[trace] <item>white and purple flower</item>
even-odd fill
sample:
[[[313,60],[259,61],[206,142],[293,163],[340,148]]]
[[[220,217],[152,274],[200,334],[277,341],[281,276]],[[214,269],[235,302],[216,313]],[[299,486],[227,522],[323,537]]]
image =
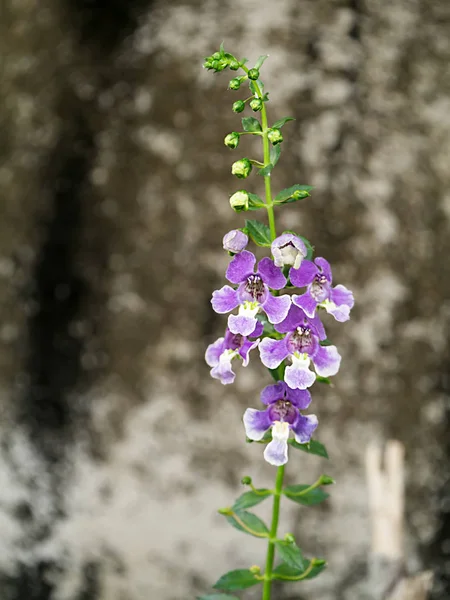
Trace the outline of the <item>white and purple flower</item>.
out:
[[[322,324],[317,316],[310,318],[300,309],[293,304],[286,319],[276,326],[277,331],[288,334],[281,340],[267,338],[263,339],[259,346],[261,361],[268,369],[275,369],[287,358],[291,360],[291,364],[286,367],[284,378],[290,388],[304,390],[314,384],[317,375],[309,368],[311,361],[318,376],[327,377],[335,375],[339,369],[341,358],[335,345],[321,346],[319,341],[325,339],[325,332]]]
[[[223,238],[223,248],[227,251],[236,254],[244,250],[248,243],[248,236],[240,230],[230,230]]]
[[[249,361],[249,355],[250,351],[258,346],[260,339],[252,341],[240,334],[234,334],[227,328],[225,333],[225,337],[218,338],[215,342],[209,345],[206,351],[205,356],[206,363],[212,368],[210,372],[212,377],[220,380],[222,384],[230,384],[234,382],[235,374],[232,369],[232,360],[238,357],[242,358],[243,366],[247,366]],[[263,325],[258,321],[254,330],[248,337],[259,338],[263,331]]]
[[[272,439],[266,447],[264,453],[265,460],[275,466],[284,465],[288,459],[288,440],[291,429],[297,443],[303,444],[309,442],[314,431],[318,424],[318,418],[314,415],[303,416],[300,412],[308,407],[311,401],[311,396],[308,390],[290,389],[284,381],[263,388],[261,395],[261,401],[268,407],[263,412],[249,407],[245,412],[243,418],[246,434],[249,439],[256,441],[261,440],[267,431],[272,427]]]
[[[305,244],[299,237],[294,234],[288,233],[284,233],[273,241],[271,245],[271,250],[274,260],[275,265],[279,267],[290,266],[295,269],[299,269],[303,260],[307,255],[307,249]]]
[[[307,260],[303,261],[299,269],[292,268],[290,271],[290,280],[292,284],[298,287],[302,287],[307,286],[307,291],[301,295],[294,295],[292,299],[293,303],[302,309],[308,317],[313,317],[315,313],[317,306],[322,306],[328,313],[332,314],[337,321],[343,322],[349,320],[349,313],[354,304],[354,298],[352,292],[342,285],[332,286],[332,274],[330,265],[326,259],[318,257],[314,262]]]
[[[275,266],[272,260],[265,256],[259,263],[255,274],[254,269],[257,258],[250,252],[245,250],[234,256],[228,267],[226,277],[231,283],[239,285],[236,290],[227,285],[213,292],[211,303],[215,312],[222,314],[227,313],[239,306],[239,315],[229,315],[228,326],[232,333],[247,336],[251,334],[255,328],[257,323],[256,314],[262,308],[272,324],[279,323],[285,319],[291,305],[291,299],[289,295],[273,296],[268,288],[279,290],[285,287],[287,281],[280,268]]]

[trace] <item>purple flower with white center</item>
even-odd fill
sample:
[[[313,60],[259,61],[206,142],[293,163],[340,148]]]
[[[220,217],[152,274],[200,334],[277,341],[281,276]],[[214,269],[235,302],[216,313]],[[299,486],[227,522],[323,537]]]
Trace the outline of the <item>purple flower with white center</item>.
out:
[[[263,388],[261,395],[261,401],[269,407],[264,412],[249,407],[245,412],[243,418],[247,437],[252,440],[257,441],[261,440],[267,431],[272,427],[272,440],[266,447],[264,454],[265,460],[275,466],[280,466],[286,463],[288,459],[288,440],[290,431],[293,431],[296,442],[301,444],[308,443],[318,424],[318,418],[314,415],[303,416],[300,412],[308,407],[311,401],[311,396],[308,390],[290,389],[284,381]]]
[[[223,237],[223,248],[227,251],[236,254],[244,250],[248,243],[248,236],[240,230],[232,230]]]
[[[267,368],[275,369],[288,357],[292,363],[286,367],[284,378],[290,388],[303,390],[313,385],[317,375],[309,368],[311,360],[318,375],[324,377],[335,375],[339,369],[341,358],[335,346],[320,346],[320,340],[324,338],[325,332],[319,319],[309,318],[300,309],[292,307],[287,318],[277,326],[277,330],[288,333],[283,339],[279,340],[268,338],[263,339],[259,346],[261,361]]]
[[[271,245],[271,249],[275,265],[279,267],[287,266],[291,266],[295,269],[299,269],[303,260],[307,255],[307,248],[303,241],[296,235],[289,233],[284,233],[273,241]]]
[[[232,333],[246,336],[250,335],[255,328],[257,322],[256,315],[261,307],[265,312],[269,321],[273,324],[279,323],[285,319],[291,305],[291,299],[289,295],[275,296],[271,294],[269,288],[279,290],[285,287],[287,281],[280,268],[276,267],[271,259],[265,257],[259,262],[256,274],[254,270],[256,259],[251,252],[245,250],[235,255],[228,267],[226,274],[227,279],[234,284],[239,284],[236,290],[227,285],[213,292],[211,303],[215,311],[222,314],[227,313],[239,306],[239,315],[229,315],[228,326]]]
[[[354,298],[352,292],[342,285],[332,286],[332,274],[330,265],[326,259],[320,257],[315,259],[314,263],[305,259],[299,269],[291,269],[290,274],[290,279],[292,284],[298,287],[302,287],[307,286],[307,290],[303,295],[293,295],[293,303],[302,309],[309,317],[313,317],[317,306],[322,306],[328,313],[332,314],[337,321],[343,322],[349,320],[349,313],[354,304]]]
[[[258,346],[260,340],[251,341],[247,337],[240,334],[234,334],[227,329],[224,336],[218,339],[214,343],[209,345],[205,354],[205,359],[208,365],[212,368],[210,372],[212,377],[220,380],[222,384],[230,384],[234,382],[235,374],[232,369],[232,360],[238,357],[242,358],[243,366],[247,366],[249,361],[249,355],[250,351]],[[248,337],[259,338],[263,331],[263,325],[258,321],[254,330]]]

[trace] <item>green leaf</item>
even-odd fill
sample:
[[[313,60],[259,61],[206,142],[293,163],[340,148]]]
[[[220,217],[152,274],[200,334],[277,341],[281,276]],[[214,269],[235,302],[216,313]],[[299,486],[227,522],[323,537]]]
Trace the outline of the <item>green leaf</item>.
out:
[[[320,488],[316,488],[304,494],[300,495],[295,495],[311,486],[307,485],[295,485],[284,488],[283,492],[286,497],[295,502],[302,505],[311,506],[316,505],[320,503],[330,496]]]
[[[255,64],[254,68],[259,70],[262,65],[264,62],[268,57],[268,55],[261,55],[258,59],[256,63]]]
[[[262,502],[266,499],[271,495],[271,490],[261,488],[261,489],[256,490],[260,493],[256,493],[253,491],[249,491],[242,494],[236,501],[232,507],[233,512],[238,512],[256,505]]]
[[[245,511],[235,511],[237,517],[250,529],[254,532],[258,534],[269,534],[269,530],[263,521],[256,515],[252,513]],[[227,520],[232,526],[241,531],[250,535],[253,535],[239,523],[236,520],[233,515],[225,515]],[[262,537],[261,535],[257,535],[254,537]]]
[[[291,117],[285,117],[276,121],[272,126],[272,128],[280,128],[286,123],[290,121],[294,121],[295,119]]]
[[[258,170],[258,174],[265,177],[270,175],[272,170],[273,170],[274,166],[272,163],[269,163],[269,164],[264,167],[263,167]]]
[[[298,444],[294,439],[289,439],[288,442],[292,447],[303,451],[312,454],[325,458],[329,458],[327,451],[324,445],[317,441],[312,439],[309,443],[305,444]]]
[[[292,196],[295,192],[308,192],[314,188],[311,186],[295,184],[295,185],[288,188],[284,189],[277,194],[274,199],[274,203],[280,204],[281,203],[285,203],[288,201],[297,201],[294,199],[290,200]]]
[[[249,569],[240,569],[228,572],[221,577],[212,588],[227,591],[233,591],[246,589],[256,584],[261,583]]]
[[[285,563],[291,567],[302,571],[306,568],[307,562],[303,556],[300,549],[295,543],[291,543],[284,541],[277,541],[275,545],[279,553],[281,558]]]
[[[263,207],[264,207],[264,203],[262,199],[256,194],[251,193],[247,191],[248,198],[249,196],[249,201],[248,210],[258,210]]]
[[[197,600],[239,600],[236,596],[232,596],[227,594],[210,594],[212,595],[200,596],[202,597],[197,597]]]
[[[276,579],[282,579],[285,577],[289,578],[293,577],[297,577],[303,574],[309,566],[311,561],[307,560],[305,562],[305,567],[302,569],[297,569],[292,567],[284,562],[283,562],[274,569],[272,573]],[[324,563],[313,567],[311,571],[304,579],[311,579],[317,576],[326,567],[326,563]]]
[[[251,117],[243,117],[242,120],[242,124],[244,131],[249,132],[258,132],[262,131],[262,128],[260,123],[257,118]]]
[[[280,157],[281,151],[281,146],[282,145],[278,144],[274,146],[272,144],[270,147],[270,153],[269,157],[270,159],[270,163],[274,166],[276,165]]]
[[[316,381],[322,383],[329,385],[332,385],[331,379],[327,377],[317,376],[316,377]]]
[[[283,381],[284,379],[284,373],[286,368],[286,364],[283,362],[275,369],[269,369],[270,372],[275,381]]]
[[[271,239],[270,228],[266,225],[258,221],[254,220],[245,220],[245,228],[247,233],[255,243],[259,246],[270,247],[271,243]]]
[[[255,83],[256,84],[260,87],[259,88],[261,93],[264,97],[264,85],[262,81],[258,79],[256,82],[252,80],[249,80],[249,85],[250,89],[255,96],[259,97]]]

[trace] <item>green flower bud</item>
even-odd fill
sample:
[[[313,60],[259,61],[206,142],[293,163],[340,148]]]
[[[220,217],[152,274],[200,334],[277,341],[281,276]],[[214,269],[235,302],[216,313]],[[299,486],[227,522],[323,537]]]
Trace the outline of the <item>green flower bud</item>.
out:
[[[245,108],[245,102],[241,100],[237,100],[239,101],[234,102],[232,108],[233,112],[238,113],[242,112]]]
[[[249,571],[254,574],[260,574],[261,570],[259,566],[255,565],[254,565],[249,568]]]
[[[239,144],[240,138],[240,134],[237,132],[231,132],[231,133],[227,135],[224,139],[224,143],[227,147],[231,149],[235,149]]]
[[[219,52],[215,52],[212,56],[213,59],[216,60],[220,60],[222,58],[222,54]]]
[[[283,137],[281,132],[280,129],[274,128],[269,130],[268,134],[268,138],[270,142],[274,145],[276,145],[282,142],[283,141]]]
[[[245,476],[241,479],[241,483],[244,485],[251,485],[252,481],[252,478],[249,476]]]
[[[218,509],[218,513],[224,515],[228,516],[228,515],[232,514],[233,511],[232,510],[230,507],[224,507],[226,508],[222,508]]]
[[[248,211],[249,202],[249,198],[248,193],[244,190],[240,190],[233,194],[230,198],[230,205],[232,209],[236,212]]]
[[[335,483],[334,479],[326,475],[322,475],[320,478],[321,485],[330,485]]]
[[[250,102],[249,104],[251,108],[254,112],[260,111],[263,107],[263,103],[261,99],[259,98],[253,98]]]
[[[311,561],[312,565],[317,567],[322,566],[326,564],[326,560],[322,559],[313,558]]]
[[[297,200],[303,199],[310,196],[309,192],[304,190],[297,190],[292,195],[292,199],[293,197],[296,201]]]
[[[250,69],[248,73],[248,78],[252,80],[258,80],[260,75],[258,69],[253,69],[255,68],[251,69]]]
[[[290,544],[292,544],[296,541],[295,540],[294,536],[290,533],[286,533],[284,537],[284,541],[285,541]]]
[[[240,78],[233,78],[229,83],[229,89],[233,90],[237,90],[239,89],[241,85],[241,82]]]
[[[231,61],[229,65],[230,70],[237,71],[240,67],[240,65],[238,61],[234,59],[234,60]]]
[[[232,174],[239,178],[243,179],[248,177],[252,170],[252,165],[248,158],[244,158],[237,161],[232,164],[232,168],[231,170]]]

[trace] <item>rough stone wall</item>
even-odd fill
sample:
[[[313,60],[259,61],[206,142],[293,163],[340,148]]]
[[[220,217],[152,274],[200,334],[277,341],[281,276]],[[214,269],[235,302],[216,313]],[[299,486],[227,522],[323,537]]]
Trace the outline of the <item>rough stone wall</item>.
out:
[[[0,53],[3,59],[0,95],[1,166],[0,273],[1,282],[0,371],[1,398],[0,451],[0,587],[2,600],[180,600],[205,591],[222,571],[263,561],[264,545],[229,528],[214,511],[237,495],[241,476],[248,473],[261,485],[270,485],[274,469],[263,463],[259,448],[243,444],[242,412],[247,405],[257,406],[264,369],[255,363],[239,373],[232,389],[210,379],[203,359],[204,347],[220,334],[226,321],[210,310],[211,291],[221,285],[227,260],[220,248],[221,235],[243,221],[229,211],[227,197],[238,187],[228,171],[233,155],[222,144],[223,135],[237,127],[226,76],[215,77],[200,70],[201,60],[224,40],[227,47],[254,60],[261,52],[271,55],[263,67],[274,119],[290,113],[298,120],[286,126],[286,143],[273,185],[280,189],[297,182],[315,186],[312,200],[280,211],[279,227],[301,230],[335,266],[336,279],[353,288],[357,301],[352,321],[341,328],[328,323],[329,334],[339,347],[345,360],[332,388],[314,390],[314,410],[321,420],[318,435],[333,457],[325,466],[317,457],[296,457],[289,463],[288,478],[310,481],[323,470],[339,481],[325,506],[301,510],[286,506],[280,529],[298,534],[307,553],[327,556],[330,566],[323,576],[302,586],[276,590],[278,599],[354,600],[364,598],[369,526],[363,467],[364,447],[369,440],[400,439],[407,447],[407,544],[410,568],[436,568],[435,599],[448,597],[443,576],[448,565],[448,508],[445,485],[448,480],[449,306],[450,136],[448,2],[417,0],[339,0],[157,1],[111,2],[6,0],[0,14]],[[251,180],[257,192],[263,182],[255,176]]]

